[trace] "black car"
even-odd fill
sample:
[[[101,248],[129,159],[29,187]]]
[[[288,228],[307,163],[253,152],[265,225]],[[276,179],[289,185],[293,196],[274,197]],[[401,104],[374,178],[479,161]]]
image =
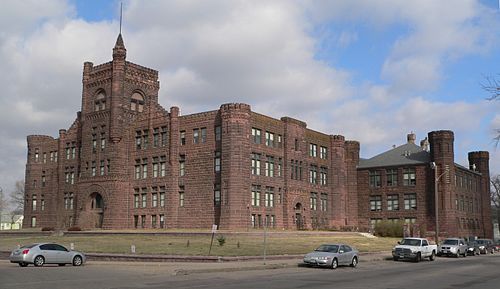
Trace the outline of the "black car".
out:
[[[475,242],[478,244],[479,250],[481,254],[485,254],[489,253],[493,254],[495,250],[493,242],[491,239],[477,239]]]

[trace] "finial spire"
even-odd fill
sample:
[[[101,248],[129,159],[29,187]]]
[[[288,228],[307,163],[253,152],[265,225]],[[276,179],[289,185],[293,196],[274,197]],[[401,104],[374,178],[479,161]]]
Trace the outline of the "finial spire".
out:
[[[120,5],[120,23],[119,30],[119,34],[121,34],[122,30],[122,14],[123,2],[121,2]]]

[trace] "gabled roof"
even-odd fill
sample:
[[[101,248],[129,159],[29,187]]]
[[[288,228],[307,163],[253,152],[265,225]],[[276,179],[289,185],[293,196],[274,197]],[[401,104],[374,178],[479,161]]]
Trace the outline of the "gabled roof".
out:
[[[428,164],[430,161],[430,153],[413,143],[410,142],[380,154],[369,159],[360,159],[358,167],[359,168],[386,167],[390,166],[413,165]]]

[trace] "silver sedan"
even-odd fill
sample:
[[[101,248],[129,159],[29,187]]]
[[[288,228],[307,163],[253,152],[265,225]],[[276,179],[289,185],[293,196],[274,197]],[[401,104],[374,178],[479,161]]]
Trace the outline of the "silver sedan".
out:
[[[71,264],[75,266],[79,266],[83,264],[86,259],[84,254],[80,252],[66,249],[64,246],[52,243],[42,243],[38,244],[33,244],[21,247],[12,251],[9,257],[10,263],[17,263],[20,267],[25,267],[29,264],[34,264],[34,266],[42,266],[45,264],[58,264],[59,266],[63,266],[67,264]]]
[[[323,244],[316,249],[312,252],[305,255],[303,262],[308,265],[329,267],[335,269],[340,265],[349,265],[352,267],[356,267],[358,263],[359,259],[358,255],[358,251],[350,246],[345,244]]]

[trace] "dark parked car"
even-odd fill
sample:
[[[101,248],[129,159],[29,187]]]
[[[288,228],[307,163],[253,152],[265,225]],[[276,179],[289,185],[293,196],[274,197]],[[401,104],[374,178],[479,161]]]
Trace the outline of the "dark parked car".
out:
[[[349,265],[352,267],[356,267],[358,263],[359,259],[357,250],[345,244],[324,244],[315,249],[313,252],[306,254],[303,260],[305,264],[315,266],[320,266],[329,267],[335,269],[340,265]]]
[[[471,256],[480,255],[480,252],[479,245],[474,241],[468,243],[467,255]]]
[[[20,267],[25,267],[29,264],[34,264],[34,266],[42,266],[45,264],[58,264],[59,266],[63,266],[67,264],[71,264],[75,266],[79,266],[83,264],[86,259],[84,254],[80,252],[66,249],[65,247],[54,243],[42,243],[38,244],[33,244],[21,247],[12,251],[9,257],[10,263],[17,263]]]
[[[493,241],[490,239],[477,239],[476,242],[478,244],[479,248],[481,254],[485,254],[489,253],[493,254],[495,250],[493,245]]]

